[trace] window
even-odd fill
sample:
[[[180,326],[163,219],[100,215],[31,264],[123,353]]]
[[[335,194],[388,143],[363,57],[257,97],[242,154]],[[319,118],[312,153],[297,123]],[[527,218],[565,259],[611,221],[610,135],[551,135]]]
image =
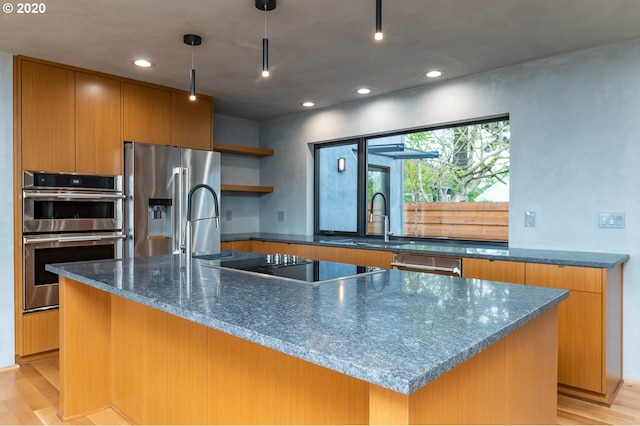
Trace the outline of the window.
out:
[[[384,216],[388,218],[390,231],[397,237],[420,238],[446,238],[493,241],[506,241],[508,237],[509,157],[510,130],[508,118],[496,120],[468,123],[392,135],[386,135],[329,145],[316,145],[316,232],[353,233],[359,236],[383,236]],[[348,159],[346,169],[341,172],[336,168],[339,157]]]

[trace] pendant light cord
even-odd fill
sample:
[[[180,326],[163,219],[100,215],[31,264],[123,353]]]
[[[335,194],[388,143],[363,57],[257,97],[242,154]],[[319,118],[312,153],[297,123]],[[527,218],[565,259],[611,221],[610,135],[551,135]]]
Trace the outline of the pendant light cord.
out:
[[[264,16],[264,38],[267,38],[267,5],[265,1],[264,8],[265,13]]]

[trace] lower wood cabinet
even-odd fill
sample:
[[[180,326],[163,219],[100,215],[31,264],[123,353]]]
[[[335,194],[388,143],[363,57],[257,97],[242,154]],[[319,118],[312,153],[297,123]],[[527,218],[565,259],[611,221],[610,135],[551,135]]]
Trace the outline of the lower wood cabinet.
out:
[[[26,356],[51,350],[58,349],[59,339],[59,310],[57,309],[43,311],[24,314],[22,318],[23,324],[23,347],[22,356]]]
[[[243,240],[240,241],[221,242],[220,246],[221,250],[229,250],[242,251],[251,252],[251,240]]]
[[[470,258],[464,258],[462,265],[462,276],[465,278],[474,278],[495,281],[521,284],[525,284],[525,263],[521,262],[517,262],[494,260]]]
[[[390,268],[393,256],[392,252],[385,251],[367,250],[348,248],[340,248],[324,246],[319,246],[307,244],[298,244],[275,242],[251,240],[251,252],[268,254],[275,253],[297,255],[303,258],[352,264],[364,266],[373,266],[385,268]]]
[[[526,263],[526,284],[570,290],[570,298],[559,305],[559,344],[558,371],[559,392],[609,405],[612,403],[622,382],[622,265],[607,269]]]

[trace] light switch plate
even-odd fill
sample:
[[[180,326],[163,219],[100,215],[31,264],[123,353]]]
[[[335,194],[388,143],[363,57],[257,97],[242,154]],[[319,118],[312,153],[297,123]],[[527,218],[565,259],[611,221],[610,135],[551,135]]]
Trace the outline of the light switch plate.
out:
[[[602,212],[598,214],[598,227],[601,228],[617,229],[621,229],[625,228],[625,213],[617,212]]]
[[[284,216],[285,212],[283,211],[278,211],[277,214],[277,218],[278,222],[284,222]]]
[[[536,215],[535,211],[525,211],[525,227],[535,227],[536,225]]]

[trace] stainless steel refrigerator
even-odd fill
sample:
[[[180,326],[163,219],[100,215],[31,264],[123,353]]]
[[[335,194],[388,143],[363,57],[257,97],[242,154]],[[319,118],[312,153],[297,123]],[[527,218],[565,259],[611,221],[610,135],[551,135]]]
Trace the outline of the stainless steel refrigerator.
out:
[[[187,196],[191,188],[198,184],[208,184],[220,196],[220,154],[216,152],[130,142],[125,142],[124,153],[125,180],[124,189],[126,197],[125,208],[125,232],[127,236],[124,249],[125,257],[177,254],[184,245],[187,207]],[[191,210],[192,220],[192,245],[194,254],[200,254],[216,252],[220,250],[220,231],[214,219],[206,219],[214,216],[214,201],[212,195],[207,191],[200,190],[193,193]]]

